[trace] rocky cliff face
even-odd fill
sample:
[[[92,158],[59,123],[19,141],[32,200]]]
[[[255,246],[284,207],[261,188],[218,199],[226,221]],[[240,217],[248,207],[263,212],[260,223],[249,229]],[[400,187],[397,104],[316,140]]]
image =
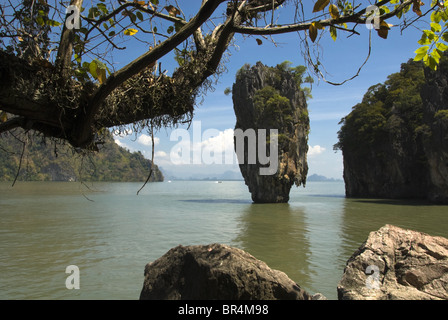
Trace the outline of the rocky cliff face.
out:
[[[235,127],[235,147],[240,165],[240,169],[254,201],[258,203],[273,203],[288,202],[290,190],[293,184],[298,186],[305,185],[308,168],[307,161],[309,122],[306,99],[295,72],[291,68],[275,67],[268,67],[259,62],[254,66],[245,65],[238,73],[232,89],[235,115],[237,120]],[[269,157],[269,164],[265,160],[265,156]],[[266,140],[263,136],[264,131],[266,135]]]
[[[421,95],[424,105],[424,111],[423,115],[425,123],[430,127],[431,134],[425,142],[424,147],[428,163],[428,175],[429,185],[428,196],[432,201],[448,203],[448,59],[444,59],[441,63],[437,71],[426,69],[425,74],[426,84],[422,87]]]
[[[354,107],[352,112],[343,119],[343,125],[339,134],[339,142],[336,147],[342,150],[344,161],[344,177],[346,188],[346,195],[350,197],[399,198],[419,198],[448,203],[448,109],[447,69],[444,62],[436,73],[423,69],[421,63],[410,62],[403,64],[400,72],[389,76],[385,83],[371,87],[364,97],[363,101]]]

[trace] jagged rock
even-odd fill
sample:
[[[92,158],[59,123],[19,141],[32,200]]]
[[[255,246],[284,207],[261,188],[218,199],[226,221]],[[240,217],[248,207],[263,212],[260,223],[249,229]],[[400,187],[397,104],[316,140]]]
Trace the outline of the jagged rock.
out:
[[[429,200],[435,202],[448,203],[448,58],[443,58],[436,72],[423,67],[423,63],[411,61],[402,64],[400,72],[390,75],[385,83],[372,86],[365,95],[362,102],[353,107],[353,111],[343,119],[343,125],[339,133],[339,143],[335,146],[343,151],[344,177],[347,196],[400,199],[411,198]]]
[[[218,300],[222,299],[235,300],[311,300],[312,296],[302,289],[284,273],[270,268],[263,262],[257,259],[243,250],[220,244],[180,246],[173,248],[160,258],[146,265],[144,284],[139,299],[146,300]]]
[[[428,164],[429,178],[429,182],[428,198],[435,202],[448,203],[448,59],[442,59],[437,71],[433,71],[427,68],[425,70],[425,77],[426,81],[421,92],[421,96],[425,106],[423,115],[424,121],[431,129],[432,134],[428,138],[424,146]]]
[[[238,129],[245,133],[253,129],[259,138],[260,129],[265,130],[268,137],[271,129],[278,129],[278,158],[271,149],[273,137],[268,138],[269,144],[266,148],[266,153],[270,160],[269,165],[265,165],[260,161],[251,164],[249,144],[258,142],[248,140],[244,144],[244,155],[238,153],[238,138],[234,139],[241,172],[252,196],[253,202],[266,203],[273,203],[288,202],[290,190],[293,184],[297,186],[305,185],[308,168],[307,161],[309,122],[306,99],[305,95],[292,72],[278,67],[268,67],[259,62],[253,67],[246,65],[240,69],[232,89],[234,109],[236,117],[235,133]],[[260,169],[268,166],[275,169],[268,174],[261,173]],[[258,148],[253,150],[260,150],[260,142]],[[273,164],[274,159],[277,165]]]
[[[343,300],[431,300],[448,299],[448,239],[441,237],[434,237],[417,231],[407,230],[391,225],[386,225],[377,231],[370,233],[367,240],[354,254],[348,261],[342,278],[338,286],[338,299]]]

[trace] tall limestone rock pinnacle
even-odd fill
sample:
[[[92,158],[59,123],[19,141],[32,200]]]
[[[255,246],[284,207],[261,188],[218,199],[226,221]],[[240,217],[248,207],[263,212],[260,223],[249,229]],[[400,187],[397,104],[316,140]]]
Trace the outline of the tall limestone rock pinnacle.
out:
[[[240,169],[255,203],[284,203],[289,201],[289,195],[292,184],[305,186],[308,169],[307,161],[308,137],[310,127],[305,92],[301,88],[303,69],[293,68],[284,63],[273,67],[268,67],[259,62],[254,66],[245,65],[238,72],[232,90],[234,108],[236,119],[234,143],[239,162]]]

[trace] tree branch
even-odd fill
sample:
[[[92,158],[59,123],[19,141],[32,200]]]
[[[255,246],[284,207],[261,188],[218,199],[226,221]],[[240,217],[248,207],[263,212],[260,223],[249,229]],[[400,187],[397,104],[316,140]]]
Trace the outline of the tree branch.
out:
[[[91,19],[84,17],[83,18],[94,24],[91,28],[87,31],[85,35],[85,40],[87,40],[88,36],[92,30],[96,28],[103,22],[107,21],[129,7],[133,7],[139,9],[139,10],[171,22],[184,24],[188,23],[183,19],[173,16],[161,13],[143,6],[137,2],[126,2],[108,14],[102,17],[97,20]]]
[[[249,27],[238,25],[233,27],[233,32],[242,34],[255,35],[272,35],[281,34],[299,31],[308,30],[313,21],[310,22],[291,24],[273,27]],[[348,16],[344,16],[336,19],[326,19],[318,21],[322,26],[334,26],[340,24],[347,23],[366,24],[368,19],[361,16],[366,13],[366,8],[360,11]],[[389,13],[378,16],[382,20],[386,20],[394,16],[401,11],[407,6],[412,4],[414,0],[406,0],[395,9]],[[377,6],[381,6],[386,4],[391,1],[389,0],[378,2]],[[352,30],[342,29],[348,31],[353,32]]]
[[[23,127],[25,123],[25,118],[23,117],[15,117],[13,118],[8,120],[0,124],[0,134],[14,129],[19,127]]]
[[[195,32],[211,15],[221,3],[225,2],[225,0],[209,0],[203,4],[194,18],[185,25],[175,34],[154,48],[111,75],[102,86],[101,85],[92,98],[86,109],[85,113],[80,115],[77,125],[74,132],[74,144],[80,147],[84,147],[91,142],[92,136],[91,128],[95,115],[98,111],[102,102],[112,91],[129,78],[137,74],[167,54],[172,50],[179,45]]]

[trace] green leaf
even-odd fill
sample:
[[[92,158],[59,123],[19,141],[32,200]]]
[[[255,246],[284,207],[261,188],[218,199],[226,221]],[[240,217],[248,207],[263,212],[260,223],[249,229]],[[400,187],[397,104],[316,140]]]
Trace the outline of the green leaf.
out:
[[[421,39],[417,42],[421,45],[424,45],[431,44],[431,41],[427,38],[426,34],[423,33]]]
[[[437,71],[437,63],[434,57],[433,56],[429,56],[429,57],[428,61],[426,65],[431,68],[431,69],[435,71],[436,69]]]
[[[442,28],[441,28],[440,24],[436,23],[432,22],[434,23],[429,24],[431,25],[431,30],[435,32],[440,32]]]
[[[170,26],[169,28],[168,26],[167,33],[170,34],[174,31],[174,27],[173,26]]]
[[[334,26],[330,26],[330,34],[333,40],[336,41],[337,37],[337,30]]]
[[[61,23],[57,21],[49,19],[46,22],[46,24],[52,27],[58,26],[62,24]]]
[[[329,12],[331,17],[334,19],[338,19],[340,16],[339,11],[337,6],[333,4],[331,4],[329,8]]]
[[[442,43],[437,43],[436,46],[438,50],[442,51],[442,52],[447,50],[448,48],[448,46],[446,44]]]
[[[433,11],[431,14],[431,21],[433,21],[435,23],[439,23],[442,18],[442,13],[439,11]]]
[[[444,32],[441,37],[444,41],[448,42],[448,32]]]
[[[414,58],[414,61],[418,61],[425,60],[423,61],[427,60],[428,56],[429,55],[425,52],[426,53],[421,53],[417,54]]]
[[[100,84],[103,84],[106,80],[106,69],[102,69],[98,68],[97,71],[98,79]]]
[[[144,20],[143,15],[139,10],[136,14],[137,18],[141,21],[143,21]]]
[[[435,35],[434,31],[430,30],[423,30],[424,34],[425,33],[429,40],[433,41],[435,39]]]
[[[415,51],[416,54],[426,53],[428,51],[429,47],[430,46],[424,46],[422,47],[421,47],[416,50]]]
[[[97,64],[96,60],[93,60],[89,65],[89,71],[94,78],[96,79],[97,77]]]
[[[439,64],[441,56],[438,50],[437,49],[433,49],[431,53],[431,57],[433,57],[436,63]]]
[[[97,6],[104,14],[108,14],[109,11],[108,10],[105,4],[101,3],[100,2]]]
[[[100,61],[96,59],[95,60],[97,64],[97,68],[100,69],[106,69],[106,64],[101,61]]]
[[[314,22],[312,23],[311,24],[309,28],[309,35],[312,42],[314,42],[317,37],[317,30],[316,23]]]
[[[124,36],[125,35],[131,36],[137,33],[138,31],[137,29],[129,28],[130,29],[126,29],[124,32]]]
[[[317,0],[317,1],[314,6],[313,10],[313,14],[315,12],[318,12],[324,10],[327,5],[329,4],[330,0]]]
[[[39,15],[36,19],[36,21],[40,26],[44,26],[45,24],[45,23],[44,19],[40,16]]]

